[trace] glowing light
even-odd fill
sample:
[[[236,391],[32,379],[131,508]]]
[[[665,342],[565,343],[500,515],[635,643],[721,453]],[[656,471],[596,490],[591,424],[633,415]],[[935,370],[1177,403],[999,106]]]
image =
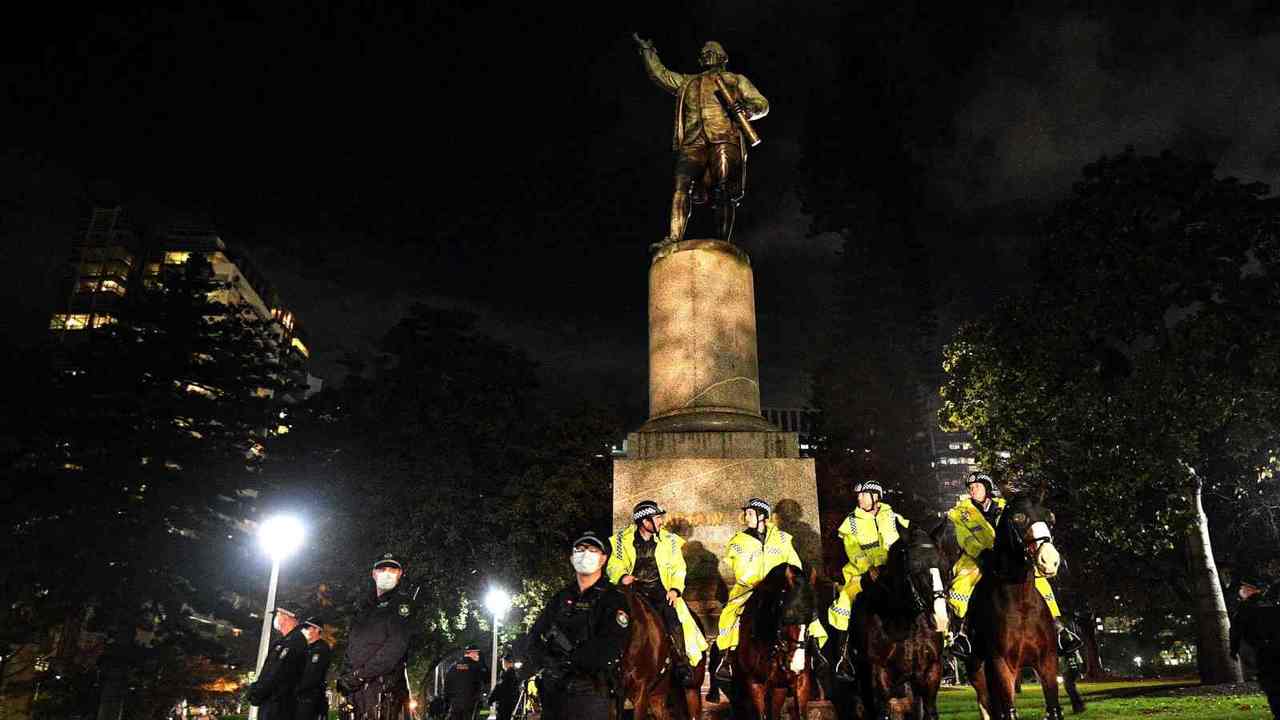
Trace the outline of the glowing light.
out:
[[[495,617],[502,617],[510,608],[512,603],[512,599],[509,593],[500,588],[493,588],[486,594],[484,602],[486,606]]]
[[[304,534],[303,526],[296,517],[288,515],[279,515],[269,518],[261,524],[258,535],[261,547],[277,561],[290,555],[300,547]]]

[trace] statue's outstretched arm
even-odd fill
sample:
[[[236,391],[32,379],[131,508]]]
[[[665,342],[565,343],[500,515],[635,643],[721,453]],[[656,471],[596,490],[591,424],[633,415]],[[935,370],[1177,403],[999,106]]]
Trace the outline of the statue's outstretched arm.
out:
[[[688,76],[674,72],[665,67],[660,60],[652,41],[641,39],[638,35],[633,33],[633,38],[637,45],[649,76],[654,83],[664,90],[672,94],[677,94],[682,86],[688,82]]]

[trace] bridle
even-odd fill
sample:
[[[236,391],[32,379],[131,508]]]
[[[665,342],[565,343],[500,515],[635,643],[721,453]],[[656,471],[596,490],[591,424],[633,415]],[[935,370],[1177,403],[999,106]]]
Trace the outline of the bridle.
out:
[[[934,543],[920,543],[914,546],[904,545],[903,550],[903,560],[905,567],[904,575],[916,613],[925,612],[935,601],[940,599],[945,601],[947,597],[944,589],[936,589],[930,588],[927,598],[920,591],[915,581],[910,560],[910,547],[923,548],[935,548]]]

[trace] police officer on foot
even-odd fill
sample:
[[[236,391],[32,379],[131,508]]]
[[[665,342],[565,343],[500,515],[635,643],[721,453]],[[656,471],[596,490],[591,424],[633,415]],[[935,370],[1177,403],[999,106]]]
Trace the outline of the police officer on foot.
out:
[[[1240,580],[1237,592],[1241,602],[1231,622],[1229,642],[1232,659],[1238,660],[1241,643],[1246,641],[1255,651],[1259,683],[1268,700],[1274,718],[1280,718],[1280,642],[1276,641],[1277,628],[1276,618],[1280,616],[1280,608],[1269,596],[1266,583],[1256,576],[1247,575]]]
[[[508,654],[501,657],[501,669],[497,684],[491,691],[488,698],[488,704],[496,707],[496,720],[510,720],[518,700],[520,688],[520,681],[515,670],[512,657]]]
[[[576,578],[552,597],[530,631],[530,654],[535,663],[543,668],[542,701],[544,720],[608,720],[614,693],[621,693],[619,668],[629,637],[630,620],[626,598],[603,574],[609,546],[596,534],[589,531],[572,543],[571,561]]]
[[[323,637],[324,620],[320,616],[312,614],[302,622],[301,629],[307,643],[305,667],[296,689],[296,708],[295,719],[300,720],[328,720],[328,707],[325,689],[325,681],[331,660],[332,650],[329,644]]]
[[[480,648],[474,645],[468,645],[464,650],[464,654],[447,672],[444,681],[444,694],[449,703],[449,720],[470,720],[474,715],[480,699],[486,671],[480,660]]]
[[[353,705],[353,720],[406,720],[410,717],[409,700],[410,696],[405,669],[409,661],[417,630],[413,593],[406,591],[402,582],[403,565],[395,553],[386,553],[375,560],[371,572],[375,592],[358,607],[350,626],[343,668],[338,680],[339,688]]]
[[[273,627],[281,636],[271,643],[263,666],[256,681],[249,686],[247,695],[250,703],[259,707],[258,720],[293,720],[296,712],[295,694],[297,685],[303,674],[307,644],[300,629],[299,613],[295,605],[281,603],[274,611]]]
[[[673,656],[673,674],[682,686],[690,682],[693,667],[700,661],[707,644],[682,597],[688,568],[682,552],[684,539],[665,529],[663,521],[666,511],[653,500],[644,500],[633,508],[633,524],[610,538],[611,551],[605,572],[611,582],[630,588],[645,598],[662,618],[671,641]]]

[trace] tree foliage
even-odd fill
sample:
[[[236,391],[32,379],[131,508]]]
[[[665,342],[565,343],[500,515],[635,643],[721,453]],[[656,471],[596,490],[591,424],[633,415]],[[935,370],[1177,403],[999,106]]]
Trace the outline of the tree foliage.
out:
[[[416,589],[425,644],[418,651],[419,666],[464,642],[485,643],[490,621],[481,603],[488,588],[499,585],[512,592],[523,617],[504,620],[508,639],[529,623],[551,589],[569,580],[567,545],[586,527],[609,530],[611,501],[608,439],[614,435],[616,419],[584,403],[577,412],[554,412],[538,404],[534,364],[521,352],[477,332],[471,315],[419,305],[385,335],[377,358],[351,358],[352,374],[342,388],[319,394],[297,412],[295,430],[272,444],[268,474],[286,481],[274,502],[312,507],[317,534],[306,571],[308,588],[324,584],[341,617],[370,589],[369,572],[373,557],[390,549],[408,558],[405,582]]]
[[[91,618],[85,629],[106,637],[106,652],[100,664],[141,690],[129,695],[130,703],[163,703],[173,698],[150,695],[163,689],[156,668],[181,656],[244,663],[206,640],[190,615],[221,610],[223,618],[251,625],[244,612],[220,605],[225,592],[246,589],[232,562],[244,549],[244,521],[253,516],[252,498],[263,488],[259,471],[265,437],[275,428],[282,395],[297,389],[296,359],[284,349],[277,330],[246,306],[220,302],[223,287],[204,258],[194,254],[186,265],[168,270],[155,285],[129,293],[116,325],[52,336],[47,345],[25,355],[22,374],[11,377],[11,403],[4,418],[5,472],[3,512],[5,567],[1,572],[0,622],[11,645],[40,642],[50,628],[72,619]]]
[[[1187,534],[1197,527],[1197,498],[1202,492],[1209,517],[1233,520],[1216,526],[1226,547],[1256,548],[1259,537],[1275,537],[1269,527],[1276,504],[1277,404],[1280,381],[1280,255],[1276,206],[1264,198],[1265,186],[1215,177],[1211,167],[1170,156],[1142,157],[1131,151],[1090,164],[1070,196],[1050,217],[1034,290],[1026,297],[1009,299],[988,317],[964,326],[946,349],[943,422],[973,432],[982,465],[995,470],[1003,485],[1048,493],[1083,564],[1111,577],[1134,577],[1163,586],[1185,601],[1194,589],[1177,552],[1195,549]],[[1136,591],[1134,601],[1167,599],[1167,594]]]

